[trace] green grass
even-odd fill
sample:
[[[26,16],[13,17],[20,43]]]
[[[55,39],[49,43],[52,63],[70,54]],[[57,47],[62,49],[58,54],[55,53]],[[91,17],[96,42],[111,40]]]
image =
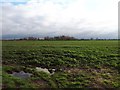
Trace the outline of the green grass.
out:
[[[3,41],[2,44],[2,52],[3,72],[6,74],[3,74],[3,81],[5,80],[7,82],[3,82],[3,84],[4,88],[17,87],[15,84],[15,77],[9,78],[9,72],[16,71],[21,71],[21,70],[32,73],[33,74],[31,78],[29,78],[29,84],[28,84],[27,80],[24,81],[27,83],[21,84],[23,85],[18,87],[29,87],[29,85],[30,84],[33,89],[34,87],[41,88],[90,88],[88,87],[95,88],[119,88],[120,86],[120,63],[119,59],[120,55],[118,53],[119,48],[118,46],[118,42],[117,40],[97,41],[93,40],[95,41]],[[36,71],[35,67],[39,66],[50,69],[55,68],[58,70],[52,75],[46,74],[48,73],[40,72]],[[17,81],[21,83],[21,79]],[[8,81],[11,80],[11,82]]]

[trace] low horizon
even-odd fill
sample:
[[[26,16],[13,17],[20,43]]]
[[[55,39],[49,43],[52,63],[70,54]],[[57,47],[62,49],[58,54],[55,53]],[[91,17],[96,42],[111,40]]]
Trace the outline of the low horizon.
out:
[[[14,38],[14,37],[13,38],[2,38],[2,39],[0,39],[0,40],[32,40],[30,38],[33,38],[34,40],[45,40],[45,38],[49,38],[50,40],[57,40],[57,39],[54,39],[55,37],[61,37],[64,36],[64,37],[70,37],[71,38],[72,37],[73,39],[70,39],[70,40],[119,40],[119,38],[99,38],[99,37],[94,37],[95,38],[91,37],[91,38],[77,38],[72,36],[69,36],[68,35],[66,36],[66,35],[60,35],[60,36],[44,36],[44,37],[39,37],[39,36],[24,36],[24,37],[19,37],[18,38],[16,37]],[[59,40],[59,39],[58,39]],[[63,40],[64,40],[64,39]],[[69,40],[69,39],[68,40]]]

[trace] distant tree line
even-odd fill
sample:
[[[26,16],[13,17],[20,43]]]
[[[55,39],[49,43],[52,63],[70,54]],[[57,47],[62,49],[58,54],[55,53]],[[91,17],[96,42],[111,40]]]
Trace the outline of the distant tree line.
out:
[[[44,37],[44,40],[76,40],[76,38],[68,36],[65,36],[64,35],[60,36],[50,37],[46,36],[48,37]]]
[[[32,37],[27,37],[23,38],[18,39],[20,40],[40,40],[40,38]]]
[[[73,37],[67,36],[61,35],[63,36],[59,36],[51,37],[47,36],[43,38],[32,37],[28,37],[17,39],[13,39],[16,40],[77,40],[77,39]]]
[[[62,35],[63,36],[57,36],[51,37],[47,36],[43,38],[35,37],[28,37],[17,39],[9,39],[12,40],[120,40],[118,39],[105,39],[93,38],[85,39],[83,38],[79,39],[74,37]]]

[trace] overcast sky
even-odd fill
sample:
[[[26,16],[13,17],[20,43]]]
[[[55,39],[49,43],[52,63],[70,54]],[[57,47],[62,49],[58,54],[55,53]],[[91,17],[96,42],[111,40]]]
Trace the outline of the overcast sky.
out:
[[[2,34],[3,38],[17,38],[29,36],[33,36],[40,37],[49,36],[66,35],[73,36],[77,38],[104,38],[117,38],[118,36],[118,1],[120,0],[1,0],[0,6],[1,4],[2,8],[2,12],[0,12],[0,23],[2,23]]]

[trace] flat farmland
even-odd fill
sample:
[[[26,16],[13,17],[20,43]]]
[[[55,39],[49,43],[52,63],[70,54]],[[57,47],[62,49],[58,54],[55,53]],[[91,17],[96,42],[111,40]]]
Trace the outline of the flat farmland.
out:
[[[8,88],[30,88],[34,89],[39,88],[103,88],[101,89],[110,88],[115,88],[119,89],[120,87],[120,62],[119,58],[120,56],[118,53],[119,49],[117,40],[88,40],[84,41],[2,41],[2,77],[3,81],[2,85],[3,89]],[[28,73],[32,74],[30,76],[26,78],[22,78],[18,76],[16,76],[12,73],[20,73],[21,71],[25,73],[24,74]],[[38,68],[42,68],[39,71]]]

